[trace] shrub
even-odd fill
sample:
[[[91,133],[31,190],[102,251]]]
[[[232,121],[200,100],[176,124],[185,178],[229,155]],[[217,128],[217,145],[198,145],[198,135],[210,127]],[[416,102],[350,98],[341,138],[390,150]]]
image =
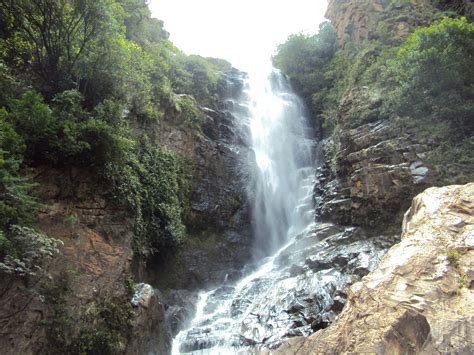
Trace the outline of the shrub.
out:
[[[147,139],[143,139],[140,143],[135,152],[130,154],[124,164],[109,164],[107,168],[107,179],[111,182],[115,192],[115,196],[118,200],[126,201],[135,214],[135,228],[134,249],[137,254],[146,257],[156,253],[174,249],[182,242],[185,232],[183,221],[186,213],[190,186],[190,172],[189,163],[172,151],[152,145]]]
[[[315,92],[324,89],[330,85],[330,81],[325,77],[324,72],[326,66],[334,55],[336,50],[336,35],[335,30],[329,22],[325,22],[320,25],[319,33],[315,35],[296,34],[289,37],[285,43],[278,46],[277,54],[272,59],[274,65],[288,75],[295,87],[303,96],[307,98]]]
[[[396,86],[390,102],[391,106],[399,114],[435,121],[447,121],[452,129],[452,138],[457,139],[471,136],[474,130],[474,67],[471,62],[474,57],[474,25],[469,23],[465,18],[454,19],[446,18],[428,27],[417,29],[399,49],[396,59],[390,63],[389,70]]]
[[[12,225],[8,237],[8,242],[3,235],[0,239],[1,243],[7,247],[7,253],[0,265],[0,271],[8,273],[28,274],[33,275],[42,270],[46,262],[59,252],[58,247],[61,243],[59,240],[53,239],[40,232],[28,227]]]

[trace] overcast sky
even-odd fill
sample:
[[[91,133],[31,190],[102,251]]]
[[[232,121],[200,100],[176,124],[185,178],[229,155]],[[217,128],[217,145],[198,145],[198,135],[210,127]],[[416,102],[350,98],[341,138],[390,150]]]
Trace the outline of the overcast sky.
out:
[[[239,69],[246,69],[255,62],[265,60],[269,58],[278,44],[284,42],[290,34],[303,31],[310,33],[316,32],[320,23],[324,20],[324,15],[327,4],[327,0],[186,0],[151,0],[150,6],[153,16],[165,21],[165,28],[171,35],[171,39],[176,46],[188,54],[196,54],[226,59]]]

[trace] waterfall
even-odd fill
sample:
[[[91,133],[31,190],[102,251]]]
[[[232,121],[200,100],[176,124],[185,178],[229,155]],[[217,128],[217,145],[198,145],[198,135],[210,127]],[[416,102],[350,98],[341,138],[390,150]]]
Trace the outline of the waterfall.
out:
[[[234,113],[239,123],[248,125],[250,132],[250,146],[254,153],[257,167],[254,171],[253,182],[249,188],[249,198],[253,203],[253,211],[256,258],[273,253],[292,236],[300,232],[314,217],[311,204],[312,194],[312,165],[311,152],[314,141],[306,121],[304,106],[301,101],[293,92],[286,78],[277,69],[270,69],[265,76],[263,70],[250,74],[246,82],[240,104],[248,109]]]
[[[200,293],[195,315],[186,329],[181,331],[173,340],[173,354],[248,354],[263,348],[274,348],[293,336],[308,335],[330,323],[344,300],[343,288],[352,281],[351,272],[365,273],[376,265],[383,251],[362,238],[352,241],[351,237],[356,229],[339,227],[331,224],[315,222],[315,213],[313,203],[314,168],[313,155],[315,141],[313,132],[308,126],[304,105],[292,90],[288,80],[277,70],[270,67],[267,71],[260,70],[245,77],[241,98],[230,105],[232,113],[246,143],[255,152],[249,164],[254,166],[253,175],[248,184],[248,198],[253,207],[253,221],[255,237],[255,259],[259,261],[236,283],[225,282],[217,288]]]

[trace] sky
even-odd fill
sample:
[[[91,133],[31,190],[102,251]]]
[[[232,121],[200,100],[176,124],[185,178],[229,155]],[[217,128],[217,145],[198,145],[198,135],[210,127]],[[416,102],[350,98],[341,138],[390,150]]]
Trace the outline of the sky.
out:
[[[153,15],[164,21],[165,29],[171,34],[170,38],[175,45],[187,54],[197,54],[207,57],[216,57],[228,60],[236,67],[244,70],[252,66],[255,62],[268,60],[278,45],[284,42],[290,34],[301,32],[310,33],[317,32],[319,25],[324,19],[324,15],[327,5],[327,0],[191,0],[151,0],[149,5]]]

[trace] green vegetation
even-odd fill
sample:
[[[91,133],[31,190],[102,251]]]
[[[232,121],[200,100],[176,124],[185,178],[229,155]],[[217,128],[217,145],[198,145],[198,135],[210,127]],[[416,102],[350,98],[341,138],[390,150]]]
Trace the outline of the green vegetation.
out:
[[[416,127],[421,134],[436,142],[436,148],[431,162],[441,167],[439,172],[446,183],[455,182],[457,176],[466,181],[471,179],[474,162],[474,71],[472,60],[474,56],[474,26],[464,18],[454,19],[446,18],[428,27],[417,29],[398,50],[396,58],[388,62],[387,74],[390,90],[390,98],[386,103],[387,108],[405,119],[407,125]]]
[[[183,222],[187,209],[187,198],[190,186],[190,164],[184,159],[172,151],[167,149],[155,146],[146,139],[142,139],[135,150],[127,158],[124,164],[108,164],[107,169],[107,176],[114,186],[115,197],[127,203],[135,213],[135,230],[134,249],[137,254],[143,256],[148,256],[154,253],[173,249],[181,243],[185,232]]]
[[[459,255],[456,249],[449,249],[448,252],[447,258],[450,264],[453,265],[454,268],[458,269],[459,267]]]
[[[467,182],[473,178],[474,153],[474,69],[472,62],[474,55],[474,25],[464,18],[452,18],[446,17],[426,27],[417,28],[398,48],[381,37],[358,45],[347,43],[343,49],[334,50],[333,30],[329,24],[323,24],[319,33],[313,36],[295,35],[289,37],[288,41],[280,46],[278,52],[273,58],[274,64],[286,73],[306,100],[314,117],[319,118],[325,137],[330,137],[341,130],[354,127],[358,125],[380,119],[394,120],[402,127],[416,131],[419,137],[434,147],[429,159],[438,172],[441,183]],[[344,113],[345,122],[340,122],[339,112],[342,95],[355,89],[356,95],[346,95],[357,101],[357,110]],[[333,145],[328,153],[331,161],[337,159],[337,150]],[[438,13],[429,15],[435,19],[440,17]]]
[[[72,166],[90,170],[110,189],[110,193],[119,203],[126,202],[135,215],[135,251],[142,256],[173,250],[185,236],[184,221],[186,212],[191,170],[187,162],[177,154],[156,144],[156,130],[165,125],[182,125],[199,131],[205,117],[199,106],[216,107],[220,79],[232,67],[225,61],[185,55],[171,43],[161,21],[152,18],[146,2],[142,0],[52,0],[31,1],[0,0],[0,151],[0,263],[9,256],[18,260],[24,258],[15,240],[18,228],[33,228],[38,203],[32,193],[33,184],[21,173],[25,167],[50,166],[60,169]]]
[[[290,77],[295,88],[307,101],[311,103],[310,107],[315,115],[322,112],[322,105],[320,96],[330,87],[334,84],[334,79],[337,74],[329,72],[330,61],[334,56],[337,47],[335,30],[329,22],[325,22],[320,25],[320,29],[318,35],[307,35],[301,34],[291,35],[286,42],[278,47],[278,52],[273,58],[274,65],[280,69]],[[314,93],[319,96],[313,98]]]
[[[68,303],[71,298],[70,284],[72,275],[68,272],[64,272],[54,280],[44,284],[42,290],[47,303],[50,307],[51,315],[44,323],[46,327],[46,337],[44,346],[40,353],[45,354],[114,354],[123,353],[127,345],[132,326],[133,310],[130,300],[133,294],[126,280],[124,286],[125,292],[119,296],[118,295],[102,297],[95,301],[88,304],[82,312],[70,311],[75,308]]]

